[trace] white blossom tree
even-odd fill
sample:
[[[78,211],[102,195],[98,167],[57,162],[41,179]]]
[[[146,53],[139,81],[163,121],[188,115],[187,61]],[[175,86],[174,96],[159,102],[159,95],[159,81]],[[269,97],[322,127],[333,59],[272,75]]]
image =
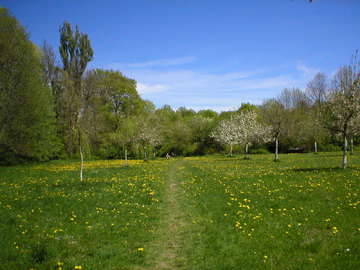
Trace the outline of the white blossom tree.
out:
[[[235,123],[238,129],[237,135],[238,133],[238,142],[243,145],[245,145],[245,159],[248,159],[249,146],[254,143],[263,143],[269,141],[271,137],[271,127],[262,125],[257,119],[257,113],[251,110],[249,111],[243,111],[239,114],[235,116]]]
[[[154,149],[161,144],[161,134],[159,128],[158,128],[149,121],[145,121],[140,124],[138,134],[138,139],[139,143],[143,146],[144,154],[144,160],[147,160],[147,146],[151,146]],[[154,155],[155,157],[155,152]]]
[[[239,143],[239,129],[235,119],[233,118],[229,119],[221,120],[218,125],[215,129],[211,134],[210,136],[212,137],[221,144],[230,146],[230,150],[229,155],[232,156],[233,148],[233,146]]]
[[[271,132],[271,128],[263,125],[258,122],[256,112],[252,111],[243,111],[238,114],[232,116],[231,119],[222,120],[211,135],[216,140],[222,144],[229,145],[230,147],[230,157],[232,154],[233,146],[239,144],[245,146],[245,158],[248,158],[248,149],[251,144],[257,142],[265,142],[269,140]]]
[[[327,103],[325,107],[326,118],[325,119],[325,124],[328,129],[341,136],[343,144],[342,168],[346,168],[348,163],[347,158],[348,141],[351,136],[359,133],[360,113],[360,62],[356,62],[356,57],[354,57],[354,61],[351,65],[340,68],[334,79],[334,86]]]

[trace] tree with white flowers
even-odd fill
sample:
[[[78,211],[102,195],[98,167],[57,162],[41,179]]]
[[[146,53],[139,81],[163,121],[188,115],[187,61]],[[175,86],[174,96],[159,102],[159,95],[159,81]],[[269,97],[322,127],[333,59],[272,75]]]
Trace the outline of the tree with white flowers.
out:
[[[248,159],[249,146],[254,143],[263,143],[269,141],[271,138],[271,127],[265,126],[258,122],[256,112],[252,110],[248,111],[243,111],[235,117],[237,128],[238,126],[238,142],[243,145],[245,145],[245,159]]]
[[[149,121],[142,122],[139,127],[138,135],[138,139],[139,143],[143,146],[144,152],[144,160],[147,160],[147,147],[150,146],[154,149],[161,144],[161,136],[159,128],[153,124],[148,120]]]
[[[218,126],[215,129],[211,134],[211,135],[215,140],[221,144],[226,145],[230,146],[230,150],[229,155],[232,156],[233,148],[233,146],[239,143],[239,129],[235,119],[233,117],[230,119],[225,119],[219,122]]]
[[[333,88],[325,107],[325,116],[324,118],[326,127],[333,132],[339,134],[342,139],[343,145],[342,168],[347,168],[347,153],[348,141],[351,136],[359,133],[360,129],[359,125],[360,121],[360,62],[357,61],[355,56],[351,65],[345,66],[339,69],[335,76],[333,84],[334,84]]]
[[[230,157],[232,154],[232,150],[234,145],[240,144],[245,146],[245,158],[249,157],[248,156],[248,150],[249,146],[253,143],[260,142],[267,142],[271,136],[271,128],[264,126],[257,121],[257,113],[251,110],[249,111],[243,111],[231,117],[231,119],[222,120],[219,124],[214,131],[211,136],[220,143],[230,146]]]

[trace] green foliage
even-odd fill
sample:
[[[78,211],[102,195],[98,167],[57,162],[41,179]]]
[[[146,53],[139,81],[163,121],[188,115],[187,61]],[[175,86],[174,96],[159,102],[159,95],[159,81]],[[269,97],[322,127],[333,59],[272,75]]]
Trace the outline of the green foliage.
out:
[[[52,102],[52,96],[50,91],[43,83],[41,65],[38,51],[35,47],[29,40],[25,31],[19,24],[5,9],[1,8],[0,13],[0,51],[0,127],[0,163],[11,163],[22,162],[31,160],[38,161],[43,161],[54,157],[59,150],[60,146],[56,137],[55,126],[55,121]]]
[[[80,80],[82,75],[84,72],[88,63],[93,59],[93,51],[90,42],[87,35],[80,32],[77,26],[74,33],[71,26],[68,22],[64,22],[59,31],[60,33],[60,45],[59,50],[63,65],[64,70],[68,72],[72,79],[76,80]]]
[[[255,105],[248,103],[242,103],[240,107],[237,111],[238,112],[242,112],[255,111],[255,113],[258,109],[259,108]]]
[[[319,151],[324,152],[336,152],[341,151],[341,147],[339,145],[331,144],[320,144],[318,147]]]
[[[249,151],[250,154],[269,154],[270,152],[265,148],[250,148]]]

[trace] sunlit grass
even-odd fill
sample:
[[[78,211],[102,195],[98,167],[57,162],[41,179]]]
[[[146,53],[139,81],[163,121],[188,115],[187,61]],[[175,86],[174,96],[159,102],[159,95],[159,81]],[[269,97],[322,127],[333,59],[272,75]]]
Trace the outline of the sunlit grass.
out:
[[[78,163],[56,162],[35,166],[1,168],[0,197],[0,251],[0,269],[75,269],[80,266],[84,269],[129,269],[133,265],[141,265],[145,263],[144,259],[145,247],[152,238],[158,222],[158,207],[160,200],[163,182],[163,168],[155,162],[150,165],[146,164],[141,161],[131,161],[129,167],[121,167],[121,161],[95,161],[85,163],[85,181],[80,183],[78,173]]]
[[[184,177],[183,186],[186,192],[192,215],[194,231],[191,242],[187,248],[187,253],[193,269],[358,269],[360,265],[360,197],[360,161],[358,157],[352,157],[352,167],[348,170],[339,169],[340,156],[332,154],[319,155],[307,154],[298,155],[282,155],[280,163],[272,163],[270,155],[254,156],[250,160],[228,159],[222,157],[196,158],[189,158],[187,173]]]

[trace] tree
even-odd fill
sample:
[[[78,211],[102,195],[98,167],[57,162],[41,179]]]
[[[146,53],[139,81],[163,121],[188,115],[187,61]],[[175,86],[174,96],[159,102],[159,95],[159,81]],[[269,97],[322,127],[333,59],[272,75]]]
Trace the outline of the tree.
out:
[[[343,144],[342,168],[347,168],[347,152],[348,142],[350,135],[358,133],[359,128],[360,110],[360,64],[355,56],[351,65],[345,66],[339,69],[334,78],[332,91],[324,109],[325,111],[324,118],[326,127],[333,132],[341,136]]]
[[[147,160],[147,146],[149,146],[153,148],[154,152],[154,157],[155,155],[155,148],[159,146],[161,143],[161,136],[159,127],[155,125],[155,119],[150,119],[152,118],[143,119],[146,117],[142,116],[140,121],[138,123],[138,134],[137,139],[142,146],[144,151],[144,160]]]
[[[328,88],[326,76],[322,73],[317,73],[311,81],[307,84],[306,93],[308,98],[310,102],[311,108],[310,113],[308,113],[308,120],[307,124],[304,129],[306,136],[312,140],[314,144],[314,152],[317,153],[318,145],[318,141],[325,137],[326,133],[322,124],[322,110],[327,98]]]
[[[10,15],[6,9],[0,8],[0,82],[0,150],[1,154],[0,163],[14,163],[31,160],[42,161],[53,158],[61,148],[56,136],[55,120],[52,103],[52,96],[48,87],[43,83],[41,61],[38,49],[29,41],[27,33],[25,31],[15,18]]]
[[[237,117],[232,117],[229,119],[225,119],[220,121],[215,129],[211,134],[211,138],[212,137],[221,144],[224,144],[230,146],[230,150],[229,155],[232,156],[233,152],[233,146],[240,143],[241,141],[240,130],[238,122],[239,118]]]
[[[271,135],[273,139],[274,137],[275,143],[275,156],[274,161],[279,161],[279,155],[278,157],[279,147],[279,137],[283,130],[286,124],[286,117],[284,105],[279,102],[279,101],[275,99],[272,99],[265,101],[261,107],[260,108],[260,113],[262,122],[267,125],[271,127]]]
[[[81,117],[82,94],[81,83],[81,78],[85,70],[87,65],[93,58],[93,51],[87,35],[80,32],[77,26],[76,27],[74,33],[69,22],[64,22],[59,30],[60,34],[60,42],[59,51],[63,65],[63,69],[68,79],[72,81],[71,91],[68,91],[69,95],[65,96],[68,100],[67,104],[70,106],[62,108],[67,111],[66,113],[67,118],[66,119],[67,125],[66,132],[69,139],[67,147],[69,155],[73,155],[75,150],[76,139],[79,121]]]
[[[244,110],[239,114],[235,116],[236,123],[239,129],[238,134],[239,139],[238,140],[241,144],[245,145],[245,159],[248,159],[248,150],[249,146],[253,143],[263,143],[268,141],[270,137],[271,133],[271,128],[267,126],[263,125],[258,122],[256,112],[250,109],[251,110]]]

